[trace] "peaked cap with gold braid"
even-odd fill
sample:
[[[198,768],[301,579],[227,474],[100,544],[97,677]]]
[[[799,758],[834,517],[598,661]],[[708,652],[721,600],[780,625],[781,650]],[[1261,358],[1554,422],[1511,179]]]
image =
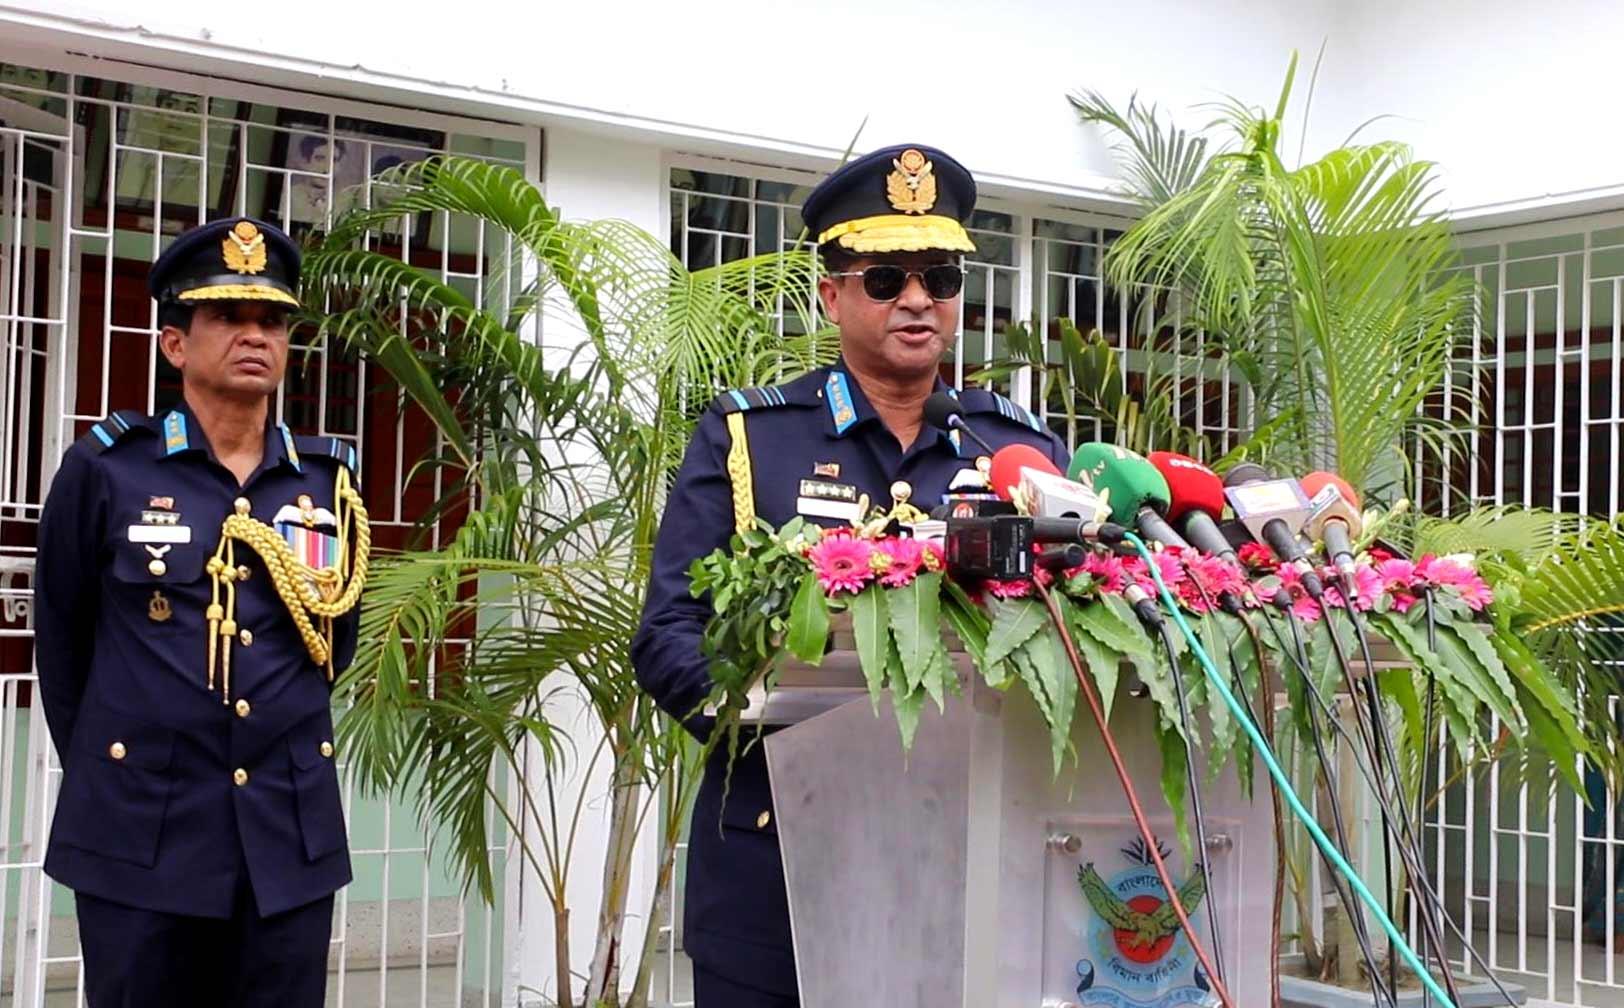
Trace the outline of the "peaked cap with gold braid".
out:
[[[878,150],[837,168],[807,198],[801,210],[804,224],[819,246],[832,242],[854,255],[928,251],[972,252],[976,249],[964,226],[976,203],[976,187],[972,176],[959,162],[937,148],[906,143]]]
[[[246,300],[267,301],[297,307],[296,289],[298,284],[301,260],[299,249],[287,235],[273,225],[250,218],[241,217],[216,220],[182,233],[159,257],[149,270],[148,286],[152,296],[162,304],[168,302],[191,304],[207,300]]]

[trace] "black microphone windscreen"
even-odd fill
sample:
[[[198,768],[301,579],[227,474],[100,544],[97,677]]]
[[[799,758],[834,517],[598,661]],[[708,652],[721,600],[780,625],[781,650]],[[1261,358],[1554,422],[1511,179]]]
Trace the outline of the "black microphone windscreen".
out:
[[[924,419],[930,426],[942,429],[950,429],[949,421],[954,417],[962,414],[962,408],[957,398],[945,392],[936,392],[927,399],[923,408]]]
[[[1262,466],[1255,463],[1243,462],[1231,468],[1225,476],[1223,482],[1225,487],[1231,487],[1254,481],[1266,481],[1272,478]]]

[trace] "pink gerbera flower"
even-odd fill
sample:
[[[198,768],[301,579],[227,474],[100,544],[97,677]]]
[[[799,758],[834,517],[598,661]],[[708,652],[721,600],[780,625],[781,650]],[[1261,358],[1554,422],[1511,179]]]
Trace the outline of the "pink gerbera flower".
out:
[[[1484,580],[1468,565],[1448,557],[1435,557],[1427,556],[1417,566],[1417,575],[1436,586],[1453,590],[1473,611],[1480,611],[1493,601],[1492,591]]]
[[[1197,612],[1208,612],[1207,598],[1215,604],[1219,596],[1228,591],[1240,595],[1245,583],[1238,567],[1220,557],[1203,554],[1193,548],[1182,553],[1185,577],[1179,588],[1179,595],[1191,609]]]
[[[930,573],[945,569],[945,554],[940,544],[932,541],[922,543],[923,549],[921,559],[923,568]]]
[[[1361,565],[1355,568],[1354,607],[1360,611],[1368,611],[1372,609],[1385,588],[1380,574],[1368,566]],[[1334,568],[1330,568],[1324,577],[1326,592],[1334,608],[1345,608],[1342,591],[1343,580],[1340,573]]]
[[[858,593],[875,574],[871,566],[873,547],[866,541],[848,536],[825,536],[808,554],[819,581],[827,594],[833,595],[841,592]]]
[[[1295,565],[1280,565],[1276,573],[1282,585],[1290,595],[1292,600],[1291,610],[1295,616],[1304,621],[1311,622],[1318,620],[1322,614],[1320,605],[1309,596],[1303,584],[1301,574]]]
[[[1009,580],[988,580],[983,583],[987,593],[997,598],[1003,599],[1027,597],[1031,591],[1031,581],[1024,579],[1011,579]]]
[[[885,560],[883,570],[878,571],[881,585],[891,588],[904,587],[915,579],[923,566],[925,550],[922,543],[912,538],[893,537],[879,540],[875,545],[874,556]],[[871,560],[878,567],[879,561]]]
[[[1394,610],[1400,613],[1406,612],[1420,600],[1414,590],[1417,575],[1415,563],[1405,559],[1391,558],[1379,562],[1375,569],[1382,583],[1382,589],[1392,597]]]
[[[1184,566],[1174,550],[1155,551],[1152,556],[1162,580],[1172,592],[1177,593],[1186,580],[1186,574]],[[1154,596],[1159,595],[1159,589],[1147,571],[1144,583],[1146,590]]]
[[[1121,593],[1126,586],[1127,580],[1122,559],[1107,553],[1096,551],[1088,554],[1081,566],[1081,570],[1093,576],[1100,591],[1115,594]]]

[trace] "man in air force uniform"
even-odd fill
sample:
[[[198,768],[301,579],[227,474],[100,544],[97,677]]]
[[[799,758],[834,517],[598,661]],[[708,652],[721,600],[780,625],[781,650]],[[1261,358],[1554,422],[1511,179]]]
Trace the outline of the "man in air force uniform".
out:
[[[183,403],[154,416],[121,410],[93,426],[65,454],[42,512],[36,582],[36,657],[40,695],[63,772],[44,870],[75,891],[90,1008],[263,1006],[313,1008],[323,1003],[334,893],[352,878],[332,742],[329,682],[354,652],[356,600],[366,575],[367,517],[351,482],[355,451],[335,438],[295,436],[268,413],[284,372],[300,257],[291,240],[270,225],[239,218],[205,224],[179,237],[152,266],[148,285],[159,306],[159,348],[182,375]]]
[[[957,335],[964,275],[960,256],[975,249],[963,225],[974,207],[975,185],[967,170],[943,152],[916,144],[875,151],[833,173],[808,197],[802,212],[807,229],[816,238],[826,271],[817,288],[825,316],[840,327],[840,360],[781,386],[731,391],[715,399],[699,424],[671,493],[655,548],[652,579],[633,654],[640,682],[665,710],[702,734],[706,722],[695,717],[711,687],[699,640],[711,612],[709,601],[690,596],[688,571],[692,561],[727,543],[735,528],[761,518],[776,527],[799,515],[826,527],[855,523],[861,498],[882,506],[903,498],[928,511],[949,491],[985,490],[975,446],[923,423],[923,404],[934,391],[947,390],[938,368]],[[764,757],[758,745],[738,760],[723,804],[726,753],[719,750],[710,763],[694,809],[687,868],[685,946],[695,965],[698,1008],[794,1005],[798,996],[784,882]],[[1065,444],[1027,410],[987,390],[956,391],[970,425],[996,448],[1013,442],[1034,445],[1066,468]]]

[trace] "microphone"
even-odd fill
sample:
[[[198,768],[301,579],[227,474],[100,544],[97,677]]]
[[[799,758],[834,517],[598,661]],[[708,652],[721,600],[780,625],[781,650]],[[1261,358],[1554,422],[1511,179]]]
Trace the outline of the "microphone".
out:
[[[1190,544],[1174,530],[1163,517],[1170,503],[1168,482],[1159,471],[1140,455],[1122,447],[1101,442],[1090,442],[1079,446],[1071,461],[1068,474],[1072,479],[1093,490],[1108,507],[1112,521],[1138,529],[1145,537],[1171,548],[1189,548]]]
[[[1015,489],[1019,489],[1031,514],[1036,517],[1080,519],[1091,522],[1103,521],[1109,510],[1092,490],[1062,476],[1052,461],[1039,450],[1024,444],[1012,444],[998,450],[993,456],[989,470],[989,482],[996,493],[1004,500],[1013,500]]]
[[[1222,482],[1215,472],[1195,459],[1174,452],[1158,451],[1148,454],[1147,459],[1163,476],[1169,486],[1170,500],[1167,517],[1190,543],[1203,552],[1237,563],[1236,549],[1217,525],[1224,507],[1224,495]]]
[[[1299,569],[1304,588],[1313,599],[1323,594],[1323,585],[1309,563],[1302,547],[1296,538],[1311,513],[1310,503],[1296,480],[1272,478],[1259,464],[1241,463],[1230,470],[1223,480],[1226,496],[1236,516],[1258,540],[1268,545],[1282,561],[1291,563]]]
[[[1305,530],[1311,538],[1323,541],[1329,558],[1349,583],[1356,573],[1351,538],[1362,530],[1362,516],[1360,512],[1358,495],[1348,483],[1333,473],[1317,471],[1305,476],[1301,482],[1304,490],[1309,495],[1312,508]]]
[[[996,454],[994,449],[964,421],[962,407],[957,398],[946,392],[935,392],[927,399],[923,408],[923,417],[926,423],[937,428],[950,431],[959,430],[969,437],[989,456]]]
[[[1147,459],[1167,481],[1170,494],[1168,517],[1188,541],[1198,549],[1238,565],[1239,561],[1235,549],[1219,527],[1217,520],[1225,507],[1222,482],[1213,470],[1197,460],[1174,452],[1158,451],[1150,453]],[[1243,608],[1241,600],[1228,590],[1218,593],[1217,601],[1224,611],[1237,616]]]

